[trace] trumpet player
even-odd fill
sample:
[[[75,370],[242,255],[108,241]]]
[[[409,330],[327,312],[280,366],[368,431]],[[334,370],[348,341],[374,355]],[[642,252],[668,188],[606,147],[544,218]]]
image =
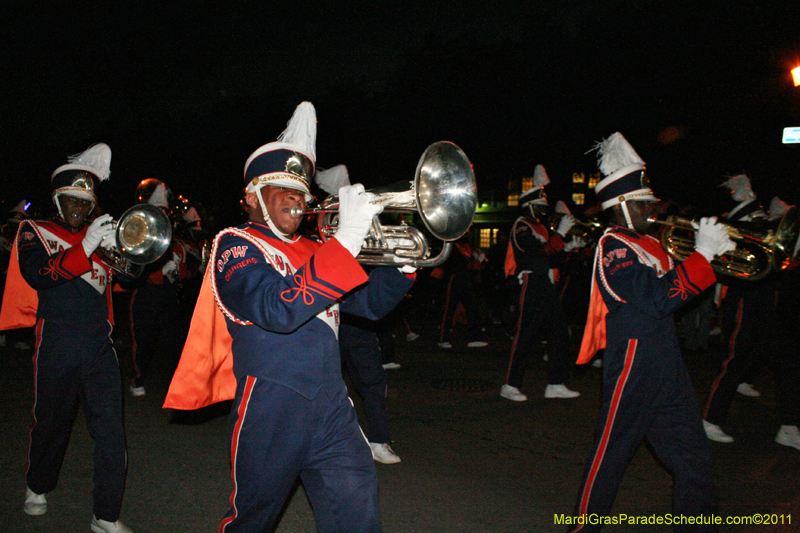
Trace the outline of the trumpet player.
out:
[[[786,341],[781,337],[792,333],[778,329],[777,335],[774,327],[786,318],[778,315],[776,305],[794,296],[786,292],[786,286],[777,274],[772,273],[763,279],[756,281],[726,280],[723,286],[724,296],[721,303],[723,333],[727,339],[724,345],[727,349],[721,368],[710,389],[703,414],[705,431],[708,438],[716,442],[731,443],[735,439],[722,429],[737,391],[751,391],[749,376],[763,361],[775,375],[780,409],[780,427],[774,439],[779,444],[800,449],[800,416],[796,390],[796,354],[782,346]],[[767,216],[752,189],[749,177],[743,173],[729,178],[724,183],[737,205],[726,215],[729,220],[743,222],[766,221]],[[795,273],[783,275],[791,280]]]
[[[522,402],[527,401],[527,396],[520,391],[529,357],[535,342],[543,337],[547,342],[547,385],[544,392],[544,398],[574,398],[581,394],[566,387],[566,383],[570,375],[571,362],[568,355],[568,330],[565,315],[554,285],[555,281],[551,267],[551,259],[565,250],[564,238],[575,223],[575,218],[567,214],[561,219],[556,230],[551,233],[546,223],[550,208],[543,188],[550,182],[543,165],[536,165],[532,187],[519,196],[519,204],[523,211],[512,227],[505,269],[507,277],[513,275],[520,281],[520,291],[516,329],[512,345],[505,383],[501,388],[500,396],[511,401]]]
[[[360,184],[340,188],[339,224],[335,236],[323,244],[314,239],[296,234],[302,219],[293,214],[294,207],[303,210],[312,198],[309,188],[315,168],[316,111],[309,101],[300,104],[277,142],[268,143],[254,152],[246,162],[244,173],[249,221],[237,228],[225,229],[216,238],[185,348],[164,406],[191,409],[216,401],[234,398],[230,419],[232,486],[231,506],[218,529],[223,533],[272,531],[298,476],[310,498],[319,532],[380,532],[376,469],[371,449],[360,429],[342,377],[338,337],[340,311],[371,319],[381,318],[399,302],[412,283],[415,269],[409,265],[375,267],[368,276],[356,260],[374,217],[384,209]],[[221,367],[210,367],[204,362],[221,356]],[[203,327],[221,319],[221,330]],[[202,350],[213,343],[210,353]],[[212,322],[205,322],[209,310]]]
[[[145,385],[153,359],[159,355],[166,358],[173,369],[178,358],[185,333],[181,317],[178,295],[182,279],[191,276],[187,266],[187,249],[174,233],[169,248],[159,260],[150,264],[134,285],[130,301],[130,313],[133,369],[128,389],[135,398],[147,395]],[[140,182],[136,190],[136,200],[141,204],[148,204],[160,209],[169,216],[173,203],[173,195],[168,185],[161,180],[149,178]]]
[[[627,466],[643,439],[647,439],[658,458],[666,465],[674,479],[673,515],[712,516],[717,510],[709,445],[704,433],[699,408],[689,375],[680,354],[673,313],[717,280],[709,260],[734,248],[726,229],[714,219],[701,219],[696,236],[696,251],[682,263],[677,263],[661,246],[659,241],[647,235],[652,203],[657,201],[646,177],[644,162],[619,132],[598,144],[599,167],[605,178],[597,184],[595,191],[603,208],[610,216],[610,226],[599,240],[595,255],[590,309],[578,363],[588,363],[599,348],[604,348],[602,404],[597,424],[595,445],[586,463],[575,510],[576,516],[608,516]],[[580,524],[570,531],[599,531],[600,525]],[[701,524],[681,531],[714,531],[716,526]]]
[[[96,254],[98,247],[113,239],[114,230],[110,215],[103,215],[88,223],[89,217],[97,202],[96,187],[110,175],[111,149],[101,142],[74,156],[52,173],[53,200],[59,214],[50,220],[22,222],[16,238],[0,316],[0,330],[36,325],[36,342],[34,359],[35,399],[28,451],[27,486],[23,511],[29,515],[44,515],[48,510],[47,494],[56,488],[68,445],[76,406],[81,403],[89,431],[95,442],[94,460],[93,514],[89,528],[96,533],[128,533],[132,530],[119,521],[126,474],[126,449],[122,415],[122,398],[120,369],[111,338],[113,326],[110,283],[112,272]]]

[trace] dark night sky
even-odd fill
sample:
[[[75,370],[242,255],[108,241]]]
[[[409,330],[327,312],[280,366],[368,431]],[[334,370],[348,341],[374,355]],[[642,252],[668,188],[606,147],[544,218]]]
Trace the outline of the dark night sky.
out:
[[[552,180],[550,197],[565,195],[572,171],[595,171],[592,144],[617,130],[623,132],[646,162],[657,194],[706,206],[724,199],[717,186],[725,174],[747,172],[764,204],[776,193],[794,204],[800,195],[800,148],[780,144],[782,127],[800,126],[800,88],[792,87],[789,69],[800,61],[800,9],[797,1],[726,2],[662,2],[647,0],[497,2],[485,3],[371,1],[269,2],[206,0],[195,2],[5,2],[2,10],[3,74],[0,80],[3,178],[9,203],[21,196],[48,199],[50,173],[70,155],[102,140],[113,148],[111,183],[105,186],[108,202],[120,211],[132,204],[135,185],[146,176],[165,180],[175,192],[210,206],[230,206],[239,198],[243,161],[259,146],[276,138],[300,100],[312,100],[318,111],[318,165],[348,164],[352,179],[370,186],[412,177],[419,155],[430,142],[445,139],[458,143],[473,160],[481,189],[532,173],[537,162],[545,165]]]

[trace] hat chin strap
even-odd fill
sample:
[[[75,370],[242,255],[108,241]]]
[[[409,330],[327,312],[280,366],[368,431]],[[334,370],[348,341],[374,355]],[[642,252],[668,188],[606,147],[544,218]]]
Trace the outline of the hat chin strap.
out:
[[[66,219],[63,214],[59,199],[64,193],[58,192],[56,192],[53,197],[53,201],[57,208],[59,216],[62,220],[66,221]],[[92,208],[89,213],[94,209],[94,201],[92,204]]]
[[[262,196],[260,186],[255,192],[258,199],[259,204],[261,208],[263,217],[268,226],[277,237],[281,240],[288,243],[295,242],[291,239],[285,234],[278,230],[278,229],[272,221],[270,217]]]
[[[626,223],[629,228],[630,229],[635,231],[626,203],[627,202],[622,202],[620,203],[626,222]]]

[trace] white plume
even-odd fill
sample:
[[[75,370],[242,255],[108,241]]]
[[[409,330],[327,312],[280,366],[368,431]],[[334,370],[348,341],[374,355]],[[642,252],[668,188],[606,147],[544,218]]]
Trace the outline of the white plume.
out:
[[[738,175],[732,176],[719,186],[729,188],[733,200],[739,202],[755,199],[756,195],[752,190],[750,180],[746,174],[742,174]]]
[[[533,187],[537,187],[541,188],[549,184],[550,180],[548,176],[544,167],[540,164],[535,167],[533,179]]]
[[[331,195],[338,194],[339,189],[344,186],[350,185],[349,174],[346,165],[338,165],[328,169],[322,170],[318,170],[315,177],[315,182],[322,190]]]
[[[769,208],[769,220],[776,220],[782,217],[787,213],[791,206],[783,201],[777,196],[772,198]]]
[[[111,149],[106,143],[99,143],[92,146],[85,151],[68,157],[68,162],[71,163],[85,165],[95,169],[97,175],[100,181],[108,180],[110,173]]]
[[[630,165],[637,164],[644,166],[646,164],[635,151],[621,133],[616,132],[603,141],[599,142],[595,147],[598,152],[598,162],[600,171],[607,177],[622,168]]]
[[[147,203],[154,206],[168,208],[169,206],[166,189],[164,183],[159,183],[149,198]]]
[[[317,121],[315,109],[312,103],[306,101],[299,104],[287,124],[287,128],[281,134],[278,138],[279,141],[294,145],[309,155],[316,161],[316,147]]]

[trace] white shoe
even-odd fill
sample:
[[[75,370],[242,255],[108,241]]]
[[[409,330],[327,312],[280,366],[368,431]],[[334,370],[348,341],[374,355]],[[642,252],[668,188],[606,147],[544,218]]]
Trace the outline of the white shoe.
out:
[[[419,338],[419,334],[417,334],[413,332],[409,332],[406,336],[406,338],[407,342],[411,342]]]
[[[142,386],[136,387],[132,385],[130,387],[130,391],[133,397],[141,397],[146,395],[146,391],[144,387]]]
[[[37,516],[45,514],[47,510],[47,503],[45,494],[35,494],[30,488],[26,488],[26,495],[25,502],[23,506],[23,509],[26,514],[33,516]]]
[[[501,397],[512,401],[519,402],[524,402],[528,400],[527,396],[519,391],[519,389],[508,384],[504,384],[501,388],[500,395]]]
[[[703,425],[707,438],[713,441],[723,443],[730,443],[734,441],[733,437],[727,434],[717,425],[711,423],[703,419]]]
[[[800,450],[800,431],[797,426],[782,425],[779,430],[775,438],[775,442],[782,445],[796,448],[796,449]]]
[[[752,385],[747,383],[742,382],[738,385],[736,389],[738,393],[748,397],[760,397],[761,393],[758,390],[754,389]]]
[[[561,384],[548,384],[545,390],[544,397],[547,398],[574,398],[580,396],[579,392],[568,389],[565,385]]]
[[[118,520],[114,522],[111,522],[98,519],[93,515],[91,523],[91,530],[95,533],[133,533],[131,529]]]
[[[388,370],[398,369],[401,368],[401,365],[397,363],[393,362],[389,362],[382,365],[383,369]]]
[[[596,358],[591,362],[591,366],[595,368],[601,368],[603,363],[602,359],[598,358]]]
[[[436,344],[441,348],[449,349],[452,348],[452,344],[450,342],[447,341],[438,343]]]
[[[392,449],[388,443],[369,443],[373,455],[373,459],[378,462],[385,464],[395,464],[401,462],[401,460]]]
[[[488,346],[488,343],[484,341],[472,341],[467,344],[468,349],[469,348],[479,348]]]

